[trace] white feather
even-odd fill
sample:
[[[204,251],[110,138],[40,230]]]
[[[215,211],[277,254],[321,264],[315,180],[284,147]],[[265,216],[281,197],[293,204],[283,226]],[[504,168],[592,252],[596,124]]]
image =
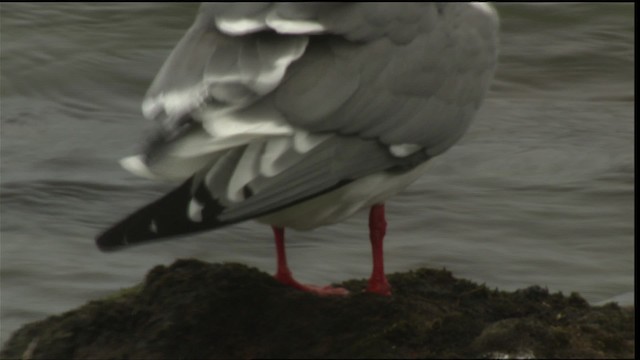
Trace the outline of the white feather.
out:
[[[156,233],[158,232],[157,225],[153,219],[150,224],[149,229],[151,232]]]
[[[396,145],[391,145],[389,148],[390,152],[395,156],[400,157],[405,157],[410,155],[418,151],[423,148],[422,146],[415,144],[400,144]]]
[[[276,161],[291,148],[292,142],[290,137],[279,137],[275,138],[272,138],[267,141],[263,154],[260,160],[260,173],[265,176],[269,177],[274,176],[281,172],[283,170],[277,168]]]
[[[142,104],[142,111],[144,116],[148,119],[154,119],[157,115],[163,111],[168,115],[173,117],[185,114],[203,103],[208,93],[207,86],[201,83],[197,86],[186,89],[176,90],[166,93],[162,93],[154,97],[149,98],[145,98]]]
[[[296,47],[292,49],[290,53],[284,54],[280,57],[276,59],[269,70],[259,74],[253,82],[251,88],[259,94],[264,95],[270,92],[278,86],[282,80],[289,65],[303,55],[308,43],[308,38],[304,37],[300,37]]]
[[[281,34],[314,34],[323,32],[327,29],[323,25],[317,22],[309,20],[289,19],[282,18],[275,12],[273,11],[268,14],[252,18],[235,18],[231,19],[219,17],[215,19],[216,27],[221,31],[230,35],[240,36],[264,30],[268,28],[272,29]]]
[[[135,175],[145,178],[156,180],[158,179],[158,176],[153,173],[147,166],[142,159],[141,155],[135,155],[124,158],[120,160],[120,165],[125,169]]]
[[[279,33],[286,34],[313,34],[322,32],[326,30],[322,24],[307,20],[286,19],[279,17],[277,13],[273,12],[268,14],[265,20],[267,25]]]
[[[221,30],[221,31],[230,35],[243,35],[254,32],[260,31],[267,28],[266,22],[262,19],[258,19],[244,18],[236,19],[216,18],[215,21],[217,28]]]
[[[188,217],[194,222],[201,222],[202,220],[202,210],[204,206],[200,203],[194,198],[192,198],[189,204],[188,209]]]
[[[470,5],[479,10],[492,17],[496,18],[498,17],[497,12],[494,7],[490,4],[486,2],[470,2]]]
[[[244,194],[242,190],[247,184],[259,175],[258,168],[258,163],[261,152],[263,151],[264,143],[260,141],[252,141],[248,146],[243,155],[239,161],[229,182],[227,196],[230,201],[238,202],[244,200]]]
[[[315,135],[303,130],[297,129],[294,134],[293,141],[294,149],[299,153],[305,153],[313,148],[331,137],[333,135]]]
[[[293,128],[287,124],[284,118],[274,110],[266,108],[253,108],[249,110],[240,111],[220,116],[219,113],[209,113],[208,109],[203,109],[197,116],[202,122],[204,128],[213,138],[222,140],[222,139],[240,136],[249,136],[253,138],[268,135],[272,136],[289,134],[293,133]]]

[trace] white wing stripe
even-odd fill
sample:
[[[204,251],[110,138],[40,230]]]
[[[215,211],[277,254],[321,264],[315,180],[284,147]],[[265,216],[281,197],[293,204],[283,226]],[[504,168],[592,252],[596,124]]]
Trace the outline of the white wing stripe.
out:
[[[252,19],[248,18],[234,19],[216,18],[215,21],[217,28],[221,30],[221,31],[230,35],[242,35],[263,30],[267,28],[265,21],[260,19]]]
[[[305,20],[296,20],[280,18],[276,13],[272,12],[266,16],[266,24],[279,33],[286,34],[307,34],[320,33],[326,30],[322,24],[316,22]]]
[[[257,17],[251,18],[247,17],[241,18],[226,18],[219,16],[215,18],[216,27],[221,31],[229,35],[240,36],[264,30],[269,28],[281,34],[314,34],[326,31],[326,27],[316,21],[296,19],[288,19],[280,17],[278,13],[273,10],[267,14],[261,14]]]
[[[303,55],[309,40],[305,37],[300,37],[293,40],[282,43],[281,46],[285,46],[281,54],[264,59],[260,66],[253,68],[236,68],[234,72],[221,74],[215,72],[203,73],[201,81],[188,88],[174,89],[170,88],[166,91],[154,96],[145,98],[142,105],[142,112],[147,119],[155,119],[164,111],[171,121],[200,107],[209,96],[222,104],[216,106],[215,111],[229,112],[248,105],[258,97],[263,96],[274,90],[281,82],[290,64],[298,59]],[[170,123],[166,126],[174,125]]]
[[[264,146],[264,142],[260,141],[255,141],[250,143],[240,159],[229,182],[227,194],[228,200],[237,202],[244,200],[244,194],[242,190],[248,183],[259,175],[258,166],[259,156],[263,150]]]
[[[270,139],[266,144],[263,155],[260,160],[260,173],[265,176],[269,177],[277,175],[280,172],[276,165],[277,160],[291,148],[292,142],[290,137],[279,137]]]

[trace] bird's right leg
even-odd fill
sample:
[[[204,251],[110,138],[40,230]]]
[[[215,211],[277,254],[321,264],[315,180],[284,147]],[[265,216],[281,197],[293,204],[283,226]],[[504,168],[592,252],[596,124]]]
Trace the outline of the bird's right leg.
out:
[[[343,288],[328,286],[318,286],[301,284],[294,279],[290,270],[287,264],[284,240],[284,228],[280,227],[272,226],[274,232],[277,256],[277,271],[274,277],[280,282],[300,290],[310,292],[322,296],[327,296],[334,295],[343,296],[348,294],[347,290]]]

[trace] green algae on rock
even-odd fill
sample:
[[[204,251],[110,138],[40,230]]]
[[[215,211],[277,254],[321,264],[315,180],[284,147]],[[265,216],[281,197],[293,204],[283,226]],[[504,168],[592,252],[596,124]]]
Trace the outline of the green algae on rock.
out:
[[[367,281],[353,280],[341,284],[353,293],[346,297],[319,297],[283,286],[267,274],[240,264],[210,264],[195,260],[178,260],[169,267],[158,266],[151,270],[142,284],[68,312],[26,325],[14,333],[0,353],[0,358],[49,359],[129,359],[226,358],[485,358],[506,356],[524,358],[634,358],[634,312],[613,304],[597,307],[590,306],[578,295],[551,294],[538,286],[512,292],[499,291],[456,278],[444,270],[422,269],[388,276],[395,293],[389,298],[362,292]]]

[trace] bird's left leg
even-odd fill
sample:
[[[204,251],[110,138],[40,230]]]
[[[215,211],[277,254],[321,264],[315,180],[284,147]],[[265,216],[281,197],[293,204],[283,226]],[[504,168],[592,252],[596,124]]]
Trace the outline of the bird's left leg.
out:
[[[347,290],[343,288],[328,286],[321,287],[321,286],[308,285],[297,282],[293,277],[287,263],[284,241],[284,228],[280,227],[272,226],[275,238],[277,255],[277,271],[274,277],[280,282],[300,290],[310,292],[320,296],[339,295],[343,296],[348,294]]]
[[[373,271],[368,283],[367,291],[387,296],[391,296],[391,289],[384,272],[383,247],[383,240],[386,233],[386,229],[387,225],[385,217],[384,203],[373,205],[370,210],[369,221],[370,239],[372,247],[373,267]]]

